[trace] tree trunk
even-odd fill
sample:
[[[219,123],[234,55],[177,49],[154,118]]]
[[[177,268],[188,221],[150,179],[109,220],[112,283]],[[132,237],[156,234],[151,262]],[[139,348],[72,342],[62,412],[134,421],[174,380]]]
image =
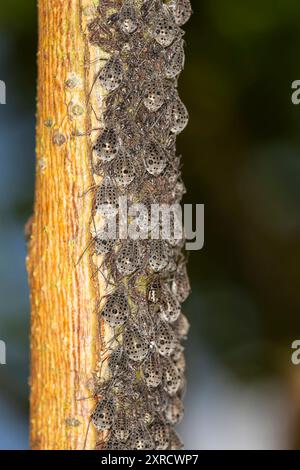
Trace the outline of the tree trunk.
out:
[[[87,0],[39,0],[38,96],[35,205],[32,222],[27,263],[31,296],[31,388],[30,407],[31,449],[83,449],[93,400],[87,397],[92,393],[87,387],[96,365],[98,354],[96,303],[99,299],[99,290],[104,295],[104,288],[95,279],[89,251],[78,261],[91,240],[90,229],[92,193],[82,194],[94,184],[90,168],[90,137],[77,135],[86,133],[93,123],[88,121],[87,100],[92,85],[91,72],[85,65],[93,60],[93,52],[85,36],[85,28],[91,2]],[[87,434],[86,449],[95,449],[95,431],[91,428]]]

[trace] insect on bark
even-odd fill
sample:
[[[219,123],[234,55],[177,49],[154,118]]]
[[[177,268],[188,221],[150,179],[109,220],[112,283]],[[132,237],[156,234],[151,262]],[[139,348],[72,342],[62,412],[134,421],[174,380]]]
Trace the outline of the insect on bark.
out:
[[[95,372],[96,382],[102,393],[91,416],[91,422],[99,434],[98,447],[110,449],[181,449],[183,444],[173,428],[182,418],[185,362],[182,341],[188,333],[189,324],[180,307],[190,292],[182,241],[173,238],[153,240],[149,229],[147,239],[101,239],[98,217],[103,206],[117,209],[120,194],[127,196],[129,202],[143,204],[147,209],[157,203],[175,204],[180,201],[185,190],[180,173],[180,158],[176,154],[176,137],[187,125],[188,113],[178,94],[177,79],[184,66],[184,31],[180,28],[189,18],[192,12],[189,0],[109,0],[100,3],[96,14],[87,27],[90,44],[109,55],[95,76],[95,89],[100,86],[103,92],[101,128],[96,137],[91,136],[92,160],[91,168],[96,186],[93,206],[95,249],[102,260],[97,272],[104,272],[113,289],[99,309],[99,340],[104,341],[105,356],[101,361],[101,371],[106,368],[105,379],[99,370]],[[97,91],[91,89],[91,101],[97,104]],[[110,337],[102,336],[103,328],[110,328]],[[90,104],[91,111],[97,116],[101,111]],[[108,431],[106,440],[101,438],[103,430]]]

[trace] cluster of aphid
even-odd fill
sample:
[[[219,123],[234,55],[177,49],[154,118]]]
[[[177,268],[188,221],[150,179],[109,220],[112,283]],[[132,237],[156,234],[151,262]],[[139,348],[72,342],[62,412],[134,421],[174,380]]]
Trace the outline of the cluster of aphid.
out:
[[[90,419],[101,437],[106,430],[104,440],[99,439],[99,447],[111,449],[180,449],[183,445],[173,428],[183,417],[182,399],[185,389],[185,363],[182,340],[186,338],[189,326],[180,305],[189,295],[190,287],[186,269],[186,261],[182,251],[184,240],[173,237],[151,240],[151,233],[139,240],[125,239],[108,239],[98,228],[94,233],[94,252],[103,259],[101,270],[112,287],[98,313],[100,325],[104,324],[114,332],[105,349],[107,375],[101,382],[97,376],[94,381],[94,395],[98,401]],[[89,41],[111,55],[96,78],[106,93],[103,126],[93,145],[93,173],[102,179],[95,193],[93,217],[96,217],[99,207],[118,207],[119,195],[126,195],[130,203],[142,203],[148,208],[154,203],[174,204],[180,202],[185,190],[180,173],[180,158],[176,156],[176,137],[187,125],[188,113],[177,92],[177,79],[184,66],[184,32],[180,27],[188,20],[192,12],[189,0],[102,0],[97,15],[89,25]]]

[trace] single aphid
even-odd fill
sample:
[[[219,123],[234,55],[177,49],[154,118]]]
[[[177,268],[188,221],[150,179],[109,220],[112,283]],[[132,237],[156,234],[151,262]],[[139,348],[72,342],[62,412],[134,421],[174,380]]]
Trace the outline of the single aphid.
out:
[[[95,210],[101,212],[105,209],[111,209],[113,214],[115,209],[117,209],[118,205],[118,196],[117,191],[115,187],[112,183],[110,178],[106,177],[103,181],[99,189],[97,190],[94,203]]]
[[[108,359],[108,365],[112,377],[115,377],[117,373],[124,372],[126,373],[128,368],[128,358],[124,352],[124,350],[122,346],[120,346],[111,353]]]
[[[133,430],[132,434],[129,439],[128,443],[130,451],[131,450],[150,450],[154,449],[154,444],[150,434],[144,425],[139,427]]]
[[[127,297],[122,290],[118,290],[110,295],[101,313],[101,315],[107,322],[111,327],[116,327],[124,324],[127,320],[130,314],[130,310]]]
[[[165,359],[163,363],[163,387],[166,392],[171,396],[175,395],[178,391],[180,387],[182,384],[182,376],[174,364],[170,359]]]
[[[192,14],[192,9],[191,5],[190,0],[175,0],[173,8],[173,12],[176,24],[179,26],[183,26],[190,18]]]
[[[116,261],[116,267],[119,273],[123,276],[128,276],[132,274],[140,267],[141,261],[141,250],[139,249],[139,245],[137,241],[131,240],[126,240],[120,249],[117,254]]]
[[[117,135],[113,128],[105,128],[99,136],[94,144],[93,149],[99,159],[103,162],[109,162],[114,159],[117,155],[118,151],[120,147]]]
[[[122,32],[126,34],[130,34],[137,30],[138,25],[138,22],[137,13],[134,7],[135,6],[132,6],[130,1],[125,1],[118,15],[118,23],[120,28]]]
[[[162,379],[162,368],[159,356],[154,351],[144,363],[143,366],[143,376],[146,383],[148,387],[156,387],[161,383]]]
[[[102,430],[109,430],[111,427],[113,423],[114,412],[114,408],[113,404],[111,400],[103,400],[98,402],[91,416],[91,419],[93,423],[97,430],[101,431]]]
[[[124,70],[123,65],[118,55],[115,55],[109,59],[101,71],[99,75],[99,80],[102,86],[109,92],[116,90],[121,84],[123,80],[124,74]]]
[[[138,329],[134,326],[128,325],[125,330],[124,337],[124,348],[129,358],[134,361],[141,361],[147,356],[149,349],[149,343],[143,338]]]
[[[184,350],[180,344],[177,352],[175,349],[175,351],[172,355],[171,358],[174,363],[174,364],[178,370],[181,374],[184,374],[186,367],[186,362],[185,357]]]
[[[180,305],[177,299],[171,291],[169,287],[165,286],[163,290],[162,297],[161,305],[160,306],[159,313],[162,319],[168,323],[172,323],[176,321],[179,317],[181,313],[181,310]]]
[[[156,450],[165,450],[168,448],[169,442],[169,426],[168,426],[164,423],[160,421],[155,421],[157,422],[153,423],[150,429],[150,432],[152,436]]]
[[[122,150],[121,150],[113,162],[111,168],[111,177],[115,180],[117,184],[120,189],[124,189],[132,183],[135,178],[136,174],[135,166],[133,161],[131,155]]]
[[[167,47],[171,45],[174,40],[180,33],[178,26],[174,22],[171,17],[171,16],[166,13],[162,13],[156,16],[151,26],[151,34],[154,40],[163,47]]]
[[[144,150],[144,162],[147,172],[151,175],[155,176],[159,176],[164,170],[167,164],[167,158],[165,153],[161,147],[156,142],[152,141],[145,145]]]
[[[179,424],[182,420],[184,412],[184,407],[182,402],[180,398],[176,396],[172,397],[170,397],[166,408],[164,414],[165,412],[165,418],[168,423],[173,426]]]
[[[126,442],[129,437],[130,433],[130,421],[126,412],[123,408],[121,408],[117,411],[113,426],[113,432],[117,440],[122,442]]]
[[[173,278],[172,285],[172,290],[173,292],[181,303],[185,301],[188,297],[191,291],[191,289],[185,261],[183,262],[178,265],[178,266]]]
[[[111,253],[113,250],[115,245],[115,241],[114,239],[110,239],[104,235],[102,236],[98,234],[97,235],[95,239],[95,243],[94,250],[96,255],[99,256],[105,254]]]
[[[165,74],[166,78],[171,79],[176,78],[182,71],[184,67],[185,59],[184,47],[184,43],[182,39],[180,39],[170,46],[165,52]]]
[[[175,323],[172,325],[175,333],[179,340],[181,340],[186,339],[189,331],[190,325],[190,324],[186,316],[182,313],[181,314]]]
[[[173,331],[167,323],[163,321],[160,321],[157,328],[155,336],[155,343],[160,354],[165,357],[169,356],[173,353],[175,348],[177,344],[177,340],[175,336]]]
[[[147,298],[150,303],[156,304],[160,302],[162,293],[162,286],[160,277],[157,276],[151,281],[147,287]]]
[[[160,176],[170,184],[175,184],[179,176],[179,172],[177,168],[174,166],[168,161],[163,171]],[[170,190],[170,189],[168,186],[167,189],[168,193]]]
[[[184,130],[188,123],[189,117],[188,112],[185,106],[178,96],[176,98],[175,96],[175,101],[171,104],[170,123],[170,131],[176,135],[180,133]]]
[[[143,102],[148,111],[153,112],[155,112],[159,110],[163,104],[165,100],[165,94],[163,85],[158,81],[150,81],[145,87],[143,91]]]
[[[164,240],[153,240],[149,242],[149,248],[150,252],[148,261],[149,267],[153,272],[158,272],[163,271],[166,267],[168,263],[169,259],[169,255],[166,243]]]

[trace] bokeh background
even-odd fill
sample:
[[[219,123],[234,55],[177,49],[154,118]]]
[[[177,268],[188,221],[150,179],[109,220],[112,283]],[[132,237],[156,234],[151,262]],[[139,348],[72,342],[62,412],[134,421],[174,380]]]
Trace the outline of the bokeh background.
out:
[[[186,397],[186,414],[180,430],[188,449],[300,449],[300,366],[291,365],[291,343],[300,337],[300,221],[299,214],[300,192],[300,108],[291,104],[291,82],[300,78],[299,45],[300,0],[193,0],[194,16],[186,28],[187,60],[185,72],[180,80],[180,91],[192,117],[188,129],[179,137],[179,150],[184,156],[183,173],[188,192],[184,202],[205,204],[205,248],[191,253],[189,263],[193,292],[185,307],[192,326],[187,348],[189,388]],[[0,20],[0,78],[7,84],[7,105],[0,105],[0,338],[7,343],[7,365],[0,366],[0,449],[28,449],[29,303],[25,264],[26,248],[22,228],[32,212],[34,185],[34,143],[37,36],[35,0],[2,0]]]

